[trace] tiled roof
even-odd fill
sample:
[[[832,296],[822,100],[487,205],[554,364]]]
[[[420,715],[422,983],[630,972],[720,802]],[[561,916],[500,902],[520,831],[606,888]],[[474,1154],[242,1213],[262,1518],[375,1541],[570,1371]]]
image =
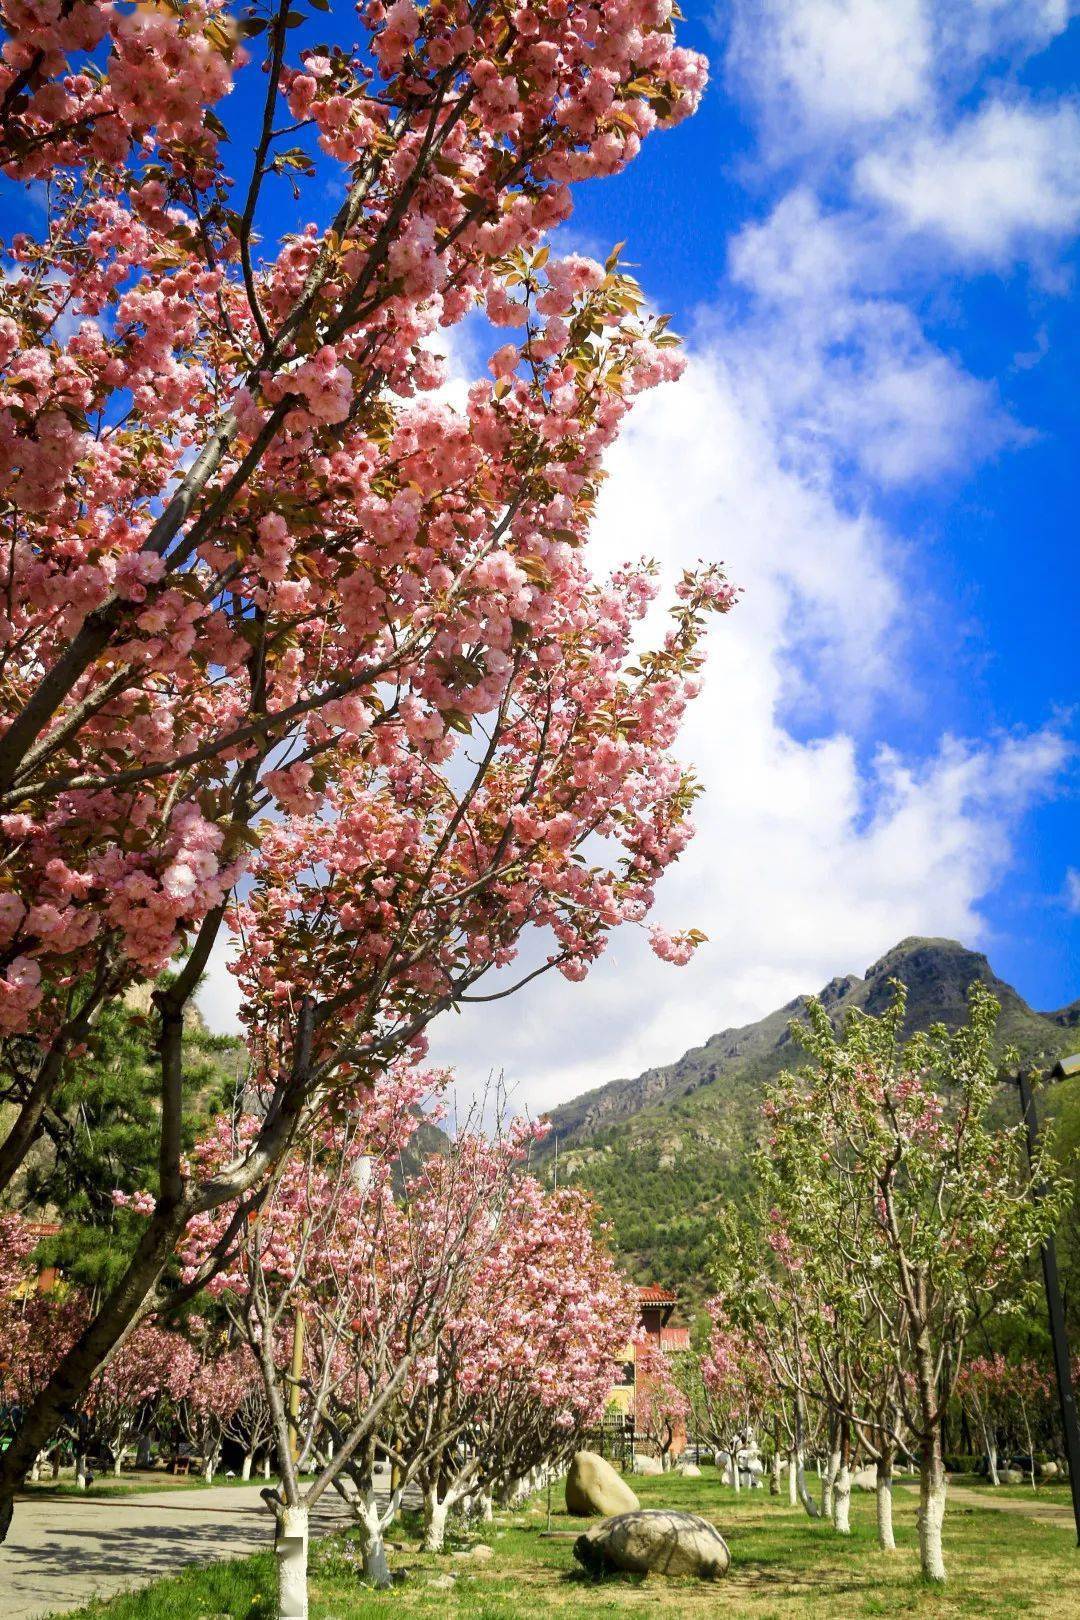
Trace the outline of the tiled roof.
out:
[[[673,1304],[677,1303],[677,1297],[673,1291],[656,1285],[643,1285],[638,1288],[638,1304]]]

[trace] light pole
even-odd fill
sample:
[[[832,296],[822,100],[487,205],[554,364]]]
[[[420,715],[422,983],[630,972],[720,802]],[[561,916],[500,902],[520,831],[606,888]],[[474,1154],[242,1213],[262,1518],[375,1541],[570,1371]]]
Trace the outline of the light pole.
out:
[[[1050,1233],[1040,1247],[1044,1284],[1065,1442],[1078,1547],[1080,1547],[1080,1425],[1072,1383],[1069,1351],[1058,1270],[1054,1235]],[[1029,1074],[1022,1068],[1015,1078],[1019,1093],[1022,1117],[1026,1129],[1029,1166],[1033,1163],[1037,1148],[1038,1126]],[[1080,1076],[1080,1052],[1058,1061],[1050,1071],[1050,1078],[1065,1079]],[[1032,1196],[1037,1200],[1041,1195],[1041,1189],[1033,1185]]]

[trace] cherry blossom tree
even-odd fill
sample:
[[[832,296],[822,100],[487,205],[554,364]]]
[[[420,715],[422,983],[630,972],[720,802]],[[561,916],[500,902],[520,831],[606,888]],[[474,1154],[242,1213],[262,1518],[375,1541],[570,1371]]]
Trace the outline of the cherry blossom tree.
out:
[[[189,1345],[175,1332],[148,1321],[139,1324],[94,1377],[81,1408],[82,1415],[80,1455],[89,1447],[111,1456],[114,1475],[121,1472],[124,1456],[136,1438],[153,1426],[159,1401],[182,1385],[186,1388],[196,1359]]]
[[[929,1580],[945,1581],[941,1536],[947,1484],[942,1454],[941,1423],[961,1368],[967,1341],[978,1326],[1022,1297],[1026,1260],[1059,1218],[1066,1185],[1044,1150],[1026,1163],[1021,1127],[997,1129],[987,1122],[997,1074],[994,1035],[999,1006],[984,986],[972,986],[969,1021],[952,1033],[941,1026],[902,1042],[906,995],[898,984],[893,1005],[880,1019],[854,1013],[838,1036],[821,1004],[810,1004],[808,1028],[799,1033],[815,1063],[800,1076],[784,1078],[769,1096],[769,1139],[760,1161],[773,1167],[766,1195],[774,1204],[775,1243],[783,1249],[789,1275],[807,1271],[812,1318],[816,1257],[839,1255],[853,1300],[864,1302],[880,1321],[882,1354],[893,1357],[898,1420],[877,1413],[886,1426],[910,1435],[920,1462],[919,1542],[922,1571]],[[830,1392],[843,1416],[857,1425],[863,1418],[858,1370]]]
[[[430,1353],[418,1359],[405,1394],[395,1446],[404,1464],[422,1487],[427,1549],[441,1550],[450,1510],[495,1492],[510,1494],[518,1481],[530,1481],[538,1468],[555,1469],[579,1446],[581,1431],[599,1420],[609,1399],[613,1375],[636,1321],[636,1299],[593,1230],[593,1210],[576,1190],[547,1193],[534,1178],[522,1175],[514,1179],[499,1222],[486,1242],[486,1257],[457,1316],[443,1326]]]
[[[635,1437],[653,1446],[665,1472],[672,1464],[672,1448],[676,1437],[690,1415],[690,1403],[677,1378],[672,1358],[664,1348],[648,1338],[641,1338],[636,1348],[634,1397],[633,1406]]]
[[[537,969],[582,978],[614,925],[645,920],[658,878],[687,842],[693,783],[669,758],[684,703],[696,692],[704,615],[733,601],[715,570],[682,581],[677,614],[661,648],[635,659],[631,642],[656,583],[644,566],[594,581],[582,556],[605,453],[635,395],[679,370],[670,336],[615,261],[549,257],[545,235],[571,213],[570,183],[620,172],[648,134],[693,112],[705,80],[703,59],[675,44],[670,0],[454,0],[434,5],[360,3],[357,48],[325,47],[287,0],[259,0],[241,24],[217,0],[130,10],[75,0],[58,8],[3,1],[8,39],[0,69],[0,161],[9,182],[34,187],[45,212],[7,242],[0,288],[0,601],[0,824],[7,840],[0,907],[0,1083],[15,1112],[0,1154],[1,1189],[34,1145],[68,1064],[102,1009],[188,953],[153,1001],[160,1026],[160,1153],[154,1204],[136,1252],[26,1411],[0,1462],[0,1535],[29,1462],[114,1346],[149,1308],[168,1258],[193,1218],[228,1205],[242,1223],[274,1166],[325,1104],[361,1088],[492,969],[510,970],[523,930],[546,929],[551,950]],[[183,1012],[226,925],[233,929],[260,1104],[258,1129],[235,1158],[201,1180],[183,1162]],[[442,402],[438,334],[476,310],[514,333],[458,408]],[[222,153],[228,91],[243,76],[262,102],[250,170],[230,174]],[[281,233],[278,186],[343,198],[333,217]],[[685,960],[698,936],[655,932],[659,954]]]

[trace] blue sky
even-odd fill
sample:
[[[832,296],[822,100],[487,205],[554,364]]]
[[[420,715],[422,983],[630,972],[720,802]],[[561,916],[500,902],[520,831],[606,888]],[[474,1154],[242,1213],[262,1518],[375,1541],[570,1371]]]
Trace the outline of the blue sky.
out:
[[[707,685],[684,744],[707,788],[698,838],[659,900],[659,921],[705,927],[711,943],[681,972],[657,963],[639,939],[620,939],[583,988],[545,980],[518,999],[438,1026],[433,1054],[459,1064],[467,1082],[501,1066],[534,1110],[595,1083],[669,1059],[718,1028],[750,1020],[838,973],[859,972],[907,933],[947,933],[981,949],[1036,1007],[1056,1007],[1080,995],[1080,853],[1077,849],[1076,507],[1076,233],[1080,218],[1079,24],[1066,0],[691,0],[681,37],[711,57],[713,79],[698,117],[649,141],[626,175],[582,187],[561,244],[604,255],[618,239],[655,307],[672,312],[690,356],[685,379],[643,401],[612,457],[593,546],[597,567],[646,551],[673,572],[696,556],[723,557],[746,592],[738,612],[716,630]],[[451,351],[464,376],[483,368],[487,337],[476,328]],[[226,1020],[228,997],[218,971],[204,1002],[213,1022]],[[248,108],[238,92],[227,109],[239,157]],[[289,224],[318,214],[318,183]]]
[[[474,1074],[502,1064],[533,1107],[675,1056],[716,1029],[751,1020],[836,973],[860,972],[907,933],[946,933],[978,948],[1036,1007],[1055,1008],[1080,995],[1080,852],[1077,848],[1077,679],[1076,232],[1080,216],[1080,118],[1075,97],[1080,29],[1056,0],[741,0],[690,7],[682,38],[709,54],[713,79],[698,117],[649,143],[624,177],[580,188],[570,236],[595,253],[621,239],[650,298],[686,337],[691,368],[681,383],[643,404],[614,457],[597,524],[597,561],[647,549],[675,566],[697,555],[722,556],[746,589],[741,608],[715,633],[711,671],[684,747],[707,785],[698,838],[658,902],[665,923],[699,922],[711,939],[691,968],[674,973],[624,939],[580,990],[546,982],[495,1020],[464,1017],[435,1031],[434,1051]]]

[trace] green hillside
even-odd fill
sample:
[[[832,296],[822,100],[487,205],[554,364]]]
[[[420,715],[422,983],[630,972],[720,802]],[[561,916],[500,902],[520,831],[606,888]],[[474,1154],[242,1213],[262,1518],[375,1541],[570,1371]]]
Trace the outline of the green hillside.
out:
[[[557,1139],[559,1178],[592,1190],[612,1226],[615,1244],[635,1279],[675,1285],[688,1300],[700,1299],[708,1287],[706,1271],[716,1212],[749,1194],[749,1164],[765,1083],[802,1059],[788,1027],[807,1006],[802,996],[753,1025],[722,1031],[672,1064],[592,1091],[551,1112],[552,1132],[541,1163],[550,1178]],[[853,1007],[880,1014],[891,998],[890,979],[900,979],[908,988],[908,1032],[942,1021],[953,1027],[965,1017],[968,986],[977,978],[992,988],[1002,1005],[1000,1044],[1018,1046],[1025,1060],[1043,1065],[1080,1046],[1080,1003],[1052,1014],[1038,1013],[992,971],[986,958],[950,940],[911,938],[896,946],[860,976],[832,980],[819,997],[837,1022]],[[1060,1115],[1063,1141],[1080,1146],[1080,1081],[1047,1091],[1042,1110]],[[1002,1087],[1002,1113],[1013,1106],[1014,1093]],[[1076,1222],[1077,1253],[1080,1258],[1080,1222]]]

